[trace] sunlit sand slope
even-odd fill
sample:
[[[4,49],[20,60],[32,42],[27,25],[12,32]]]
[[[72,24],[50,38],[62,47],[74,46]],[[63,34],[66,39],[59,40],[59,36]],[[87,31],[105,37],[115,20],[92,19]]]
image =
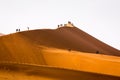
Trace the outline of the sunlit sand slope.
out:
[[[44,60],[40,51],[39,49],[38,51],[36,46],[35,46],[25,38],[24,37],[19,35],[20,34],[11,34],[13,35],[8,35],[0,37],[0,62],[9,61],[13,62],[28,63],[40,64],[44,64],[44,61],[42,60]]]
[[[92,72],[104,74],[114,75],[116,76],[120,76],[120,57],[110,56],[97,54],[93,54],[80,52],[72,51],[70,52],[66,50],[50,49],[51,48],[47,49],[46,47],[45,51],[43,48],[43,54],[44,52],[43,56],[45,60],[45,62],[48,66],[49,65],[60,67],[71,69],[83,71]]]
[[[73,70],[66,69],[54,67],[40,66],[35,65],[19,64],[11,64],[3,63],[5,64],[1,64],[0,67],[0,80],[119,80],[120,78],[120,77],[118,77],[106,75],[99,74],[86,72]],[[4,66],[4,70],[3,68]]]

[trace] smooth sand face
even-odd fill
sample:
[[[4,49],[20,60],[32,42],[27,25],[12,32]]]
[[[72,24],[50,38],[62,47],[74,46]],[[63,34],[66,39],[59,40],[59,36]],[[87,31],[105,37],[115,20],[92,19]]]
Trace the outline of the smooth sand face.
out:
[[[119,76],[120,78],[120,57],[118,57],[120,52],[117,50],[105,44],[98,41],[99,40],[94,39],[90,36],[80,31],[76,28],[60,28],[58,31],[58,29],[54,31],[55,30],[46,30],[22,32],[8,35],[2,36],[0,38],[0,64],[5,63],[25,64],[34,65],[43,65],[47,67],[47,66],[61,68],[73,70],[78,71],[95,72],[93,73],[105,74],[115,76]],[[103,52],[107,52],[105,53],[95,54],[95,53],[91,53],[92,51],[95,52],[95,50],[97,50],[99,49]],[[94,77],[95,74],[88,74],[89,78],[92,76]],[[116,56],[108,56],[110,55],[118,55]],[[61,70],[64,72],[66,72],[66,70]],[[84,78],[86,77],[85,75],[83,80],[87,80]],[[104,54],[108,53],[107,54],[109,55],[102,55]],[[95,78],[91,78],[91,80],[93,79]],[[113,80],[113,78],[110,79]],[[67,74],[70,72],[66,73]],[[80,44],[79,42],[80,40]],[[94,45],[93,43],[94,41]]]

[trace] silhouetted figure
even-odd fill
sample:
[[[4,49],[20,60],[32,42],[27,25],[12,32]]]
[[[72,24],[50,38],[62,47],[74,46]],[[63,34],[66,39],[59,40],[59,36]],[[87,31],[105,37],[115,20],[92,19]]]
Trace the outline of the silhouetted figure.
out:
[[[70,23],[72,22],[68,21],[69,24],[72,24]]]
[[[17,30],[20,32],[20,29]]]
[[[96,51],[96,54],[99,54],[99,51]]]
[[[16,29],[16,32],[18,32],[18,29]]]
[[[58,29],[60,27],[58,24]]]
[[[29,30],[29,27],[26,28]]]

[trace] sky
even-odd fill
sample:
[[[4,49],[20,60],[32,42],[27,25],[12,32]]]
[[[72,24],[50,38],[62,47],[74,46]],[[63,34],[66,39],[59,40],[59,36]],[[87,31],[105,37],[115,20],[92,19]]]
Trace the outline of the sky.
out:
[[[45,29],[47,28],[52,29],[56,29],[58,24],[64,24],[70,21],[77,27],[82,30],[86,32],[100,40],[110,45],[115,48],[119,49],[120,50],[120,26],[120,0],[0,0],[0,33],[8,34],[13,33],[15,32],[17,28],[19,28],[23,31],[28,29],[27,28],[28,26],[31,30],[36,29]]]

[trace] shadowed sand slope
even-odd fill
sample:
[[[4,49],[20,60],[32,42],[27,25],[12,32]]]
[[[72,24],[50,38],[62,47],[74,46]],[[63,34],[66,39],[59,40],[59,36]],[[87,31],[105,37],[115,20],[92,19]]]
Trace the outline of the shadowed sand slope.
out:
[[[48,29],[40,30],[35,30],[27,32],[25,32],[19,33],[26,38],[27,38],[33,42],[34,43],[45,46],[50,47],[52,47],[64,49],[69,49],[85,52],[96,53],[96,51],[100,51],[98,52],[101,53],[108,55],[111,55],[120,56],[120,51],[111,47],[108,45],[100,41],[86,33],[79,29],[75,27],[63,27],[59,28],[55,30],[46,30]]]

